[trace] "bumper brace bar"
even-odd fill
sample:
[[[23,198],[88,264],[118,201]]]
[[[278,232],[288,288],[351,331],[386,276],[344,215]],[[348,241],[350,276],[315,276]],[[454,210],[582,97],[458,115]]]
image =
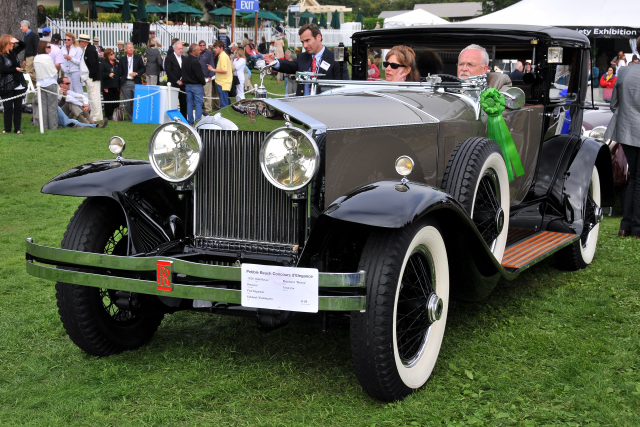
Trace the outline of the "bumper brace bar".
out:
[[[156,281],[125,277],[121,272],[155,274],[158,261],[172,261],[174,277],[185,275],[193,278],[237,282],[241,282],[241,267],[236,267],[202,264],[169,257],[130,257],[90,253],[54,248],[35,244],[29,237],[26,244],[26,265],[27,273],[33,276],[65,283],[104,288],[161,296],[241,304],[241,290],[220,287],[179,283],[173,282],[171,291],[158,290]],[[334,291],[365,288],[365,271],[360,271],[355,273],[319,273],[319,287]],[[361,311],[365,309],[365,296],[354,293],[341,296],[319,296],[319,311]],[[97,272],[89,272],[93,267]],[[108,274],[99,274],[105,270]],[[59,265],[66,266],[59,269]]]

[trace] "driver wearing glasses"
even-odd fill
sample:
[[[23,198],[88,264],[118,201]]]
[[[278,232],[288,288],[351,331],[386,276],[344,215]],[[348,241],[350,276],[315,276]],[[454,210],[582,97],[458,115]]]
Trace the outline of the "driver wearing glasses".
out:
[[[485,48],[475,44],[468,46],[460,52],[457,67],[457,77],[463,80],[472,77],[482,75],[486,75],[488,88],[495,88],[502,92],[504,92],[512,86],[511,79],[505,74],[494,72],[487,73],[489,66],[489,57]]]

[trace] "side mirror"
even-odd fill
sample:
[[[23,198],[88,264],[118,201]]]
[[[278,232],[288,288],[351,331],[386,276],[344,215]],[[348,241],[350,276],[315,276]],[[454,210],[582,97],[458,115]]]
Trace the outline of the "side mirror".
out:
[[[525,95],[521,88],[513,87],[507,90],[506,92],[502,92],[505,98],[505,104],[507,108],[514,110],[520,109],[524,106],[525,100]]]

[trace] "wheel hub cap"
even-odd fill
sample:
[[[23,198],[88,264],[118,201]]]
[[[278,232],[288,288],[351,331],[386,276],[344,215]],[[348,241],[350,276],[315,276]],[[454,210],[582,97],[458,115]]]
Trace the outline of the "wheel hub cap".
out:
[[[498,235],[502,232],[504,225],[504,212],[502,208],[498,208],[498,209],[495,216],[495,222],[496,230]]]
[[[443,310],[443,303],[442,299],[438,297],[435,293],[430,293],[427,303],[427,310],[429,321],[433,323],[441,318]]]

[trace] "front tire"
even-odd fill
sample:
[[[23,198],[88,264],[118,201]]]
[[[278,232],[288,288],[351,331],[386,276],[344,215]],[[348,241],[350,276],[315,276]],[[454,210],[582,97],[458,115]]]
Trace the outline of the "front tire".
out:
[[[130,310],[120,309],[114,302],[119,298],[114,290],[62,283],[56,283],[56,295],[59,313],[64,327],[72,341],[85,352],[99,356],[105,356],[140,347],[150,339],[157,329],[163,317],[163,313],[150,307],[143,295],[130,295],[137,300],[136,307]],[[118,205],[106,199],[98,198],[88,198],[79,207],[70,221],[61,244],[62,249],[118,255],[127,255],[128,236],[125,217]]]
[[[506,167],[502,152],[497,143],[489,139],[481,137],[474,137],[462,141],[455,149],[445,169],[442,184],[442,188],[460,203],[473,221],[485,242],[498,262],[502,261],[507,239],[510,207],[509,181]]]
[[[425,220],[398,230],[375,230],[369,238],[362,253],[360,268],[367,272],[367,293],[366,312],[353,314],[351,324],[352,353],[356,374],[363,388],[370,396],[383,401],[398,401],[425,385],[435,366],[439,353],[446,325],[449,299],[449,277],[446,247],[437,225],[434,221]]]

